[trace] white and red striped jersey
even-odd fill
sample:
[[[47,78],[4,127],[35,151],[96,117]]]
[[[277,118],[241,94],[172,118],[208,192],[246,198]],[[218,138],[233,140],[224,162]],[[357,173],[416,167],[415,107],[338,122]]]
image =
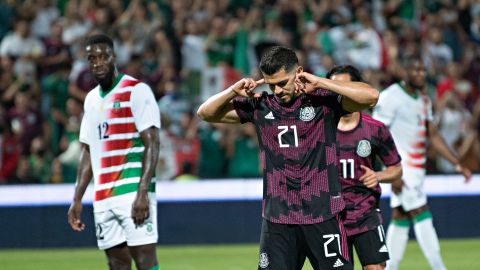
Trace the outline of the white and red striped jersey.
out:
[[[84,114],[81,125],[79,141],[89,145],[92,168],[94,179],[94,207],[95,211],[104,211],[113,207],[131,204],[135,197],[142,170],[142,161],[144,150],[144,146],[140,136],[141,132],[153,126],[160,128],[160,113],[152,91],[149,86],[128,75],[119,74],[111,89],[104,92],[99,85],[89,92],[84,103]],[[149,189],[150,193],[155,191],[155,179],[152,179],[152,183]]]
[[[402,164],[405,176],[405,170],[414,170],[416,175],[421,176],[425,176],[426,154],[427,130],[427,122],[433,120],[432,107],[432,103],[428,96],[419,92],[414,96],[408,94],[401,84],[397,83],[390,86],[380,93],[380,97],[377,105],[374,109],[373,117],[388,126],[397,147],[399,153],[402,159]]]

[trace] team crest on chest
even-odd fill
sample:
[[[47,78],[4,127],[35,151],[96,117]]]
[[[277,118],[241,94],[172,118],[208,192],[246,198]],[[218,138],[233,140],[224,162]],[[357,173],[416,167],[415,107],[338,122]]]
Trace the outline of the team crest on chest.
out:
[[[371,146],[369,141],[367,140],[362,140],[358,142],[356,153],[361,157],[366,157],[370,155],[371,153]]]
[[[115,100],[113,103],[113,110],[118,111],[116,110],[120,109],[121,105],[119,100]]]
[[[316,116],[314,108],[312,106],[308,106],[300,109],[299,118],[303,121],[310,121]]]

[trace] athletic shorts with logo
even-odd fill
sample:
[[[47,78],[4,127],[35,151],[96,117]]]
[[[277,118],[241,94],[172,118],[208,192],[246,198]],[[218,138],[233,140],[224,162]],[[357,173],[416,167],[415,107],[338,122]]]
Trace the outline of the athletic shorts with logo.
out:
[[[128,205],[120,207],[113,208],[109,210],[101,212],[95,212],[94,215],[96,229],[97,243],[98,247],[102,250],[110,248],[126,242],[128,246],[136,246],[157,243],[158,238],[157,227],[157,204],[155,200],[154,202],[150,202],[149,209],[149,216],[142,225],[135,225],[131,216],[132,206]]]
[[[349,254],[353,254],[353,247],[355,247],[356,252],[362,266],[373,264],[377,264],[385,262],[389,259],[389,255],[387,247],[385,241],[385,235],[384,230],[382,224],[375,229],[354,235],[348,237],[348,242]]]
[[[408,167],[408,165],[402,164],[403,172],[402,178],[405,184],[402,189],[402,192],[399,194],[394,194],[392,191],[390,203],[392,208],[395,208],[400,206],[406,211],[410,211],[418,208],[427,204],[427,197],[423,189],[423,184],[425,177],[425,170],[421,169],[413,169]]]
[[[341,269],[353,269],[352,265],[349,261],[348,247],[346,241],[346,233],[341,224],[339,225],[338,218],[332,218],[321,223],[305,225],[294,225],[273,223],[263,219],[261,234],[258,270],[301,270],[307,257],[314,269],[330,269],[334,270]]]

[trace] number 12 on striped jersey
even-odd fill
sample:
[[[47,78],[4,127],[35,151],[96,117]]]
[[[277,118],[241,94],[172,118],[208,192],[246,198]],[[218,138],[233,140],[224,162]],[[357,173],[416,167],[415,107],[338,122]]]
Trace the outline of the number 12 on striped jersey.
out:
[[[97,126],[98,130],[99,138],[100,140],[109,138],[108,132],[109,126],[107,122],[103,122]]]
[[[348,173],[350,174],[350,178],[353,179],[354,177],[354,159],[340,159],[340,161],[342,168],[342,174],[343,178],[348,178]]]

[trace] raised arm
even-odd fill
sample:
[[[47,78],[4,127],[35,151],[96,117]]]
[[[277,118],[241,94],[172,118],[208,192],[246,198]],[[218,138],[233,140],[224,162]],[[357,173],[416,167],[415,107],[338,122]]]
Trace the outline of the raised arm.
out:
[[[70,225],[74,231],[83,231],[86,225],[81,221],[82,203],[82,199],[87,188],[93,176],[89,148],[88,144],[81,143],[80,161],[77,172],[77,180],[75,188],[74,197],[70,207],[68,211],[68,221]]]
[[[367,83],[359,82],[345,81],[333,80],[316,76],[306,72],[303,72],[298,75],[298,80],[305,85],[304,91],[309,92],[319,88],[328,90],[342,96],[342,107],[349,112],[354,112],[373,107],[377,103],[379,96],[379,91]]]
[[[258,85],[263,84],[263,79],[258,81],[248,78],[244,78],[228,88],[212,96],[201,105],[197,111],[197,115],[202,119],[208,122],[227,123],[240,123],[240,118],[234,108],[232,100],[237,96],[253,97],[255,95],[254,90]]]

